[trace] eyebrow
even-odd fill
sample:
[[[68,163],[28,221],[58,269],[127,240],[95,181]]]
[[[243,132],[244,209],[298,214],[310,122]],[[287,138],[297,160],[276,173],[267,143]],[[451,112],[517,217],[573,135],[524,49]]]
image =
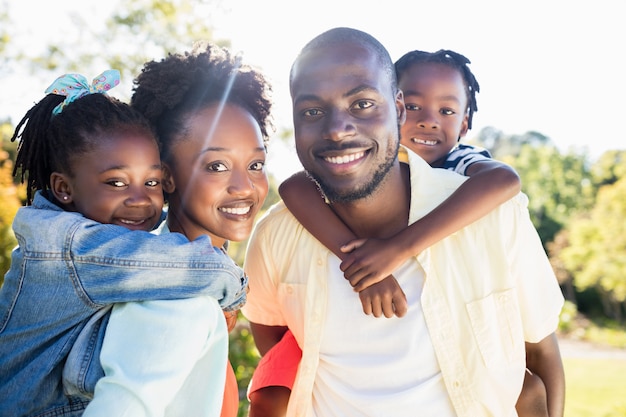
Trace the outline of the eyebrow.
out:
[[[373,92],[380,95],[380,91],[378,89],[366,84],[362,84],[348,91],[342,95],[343,98],[347,98],[362,92]],[[296,105],[304,101],[314,101],[323,100],[318,95],[312,94],[304,94],[299,96],[295,99],[293,104]]]
[[[200,155],[210,152],[225,152],[232,151],[232,149],[221,147],[208,147],[204,149],[203,149],[199,152],[199,156]],[[253,148],[257,151],[260,151],[265,152],[265,148],[260,146],[256,148]]]
[[[101,174],[105,173],[109,171],[119,170],[123,170],[131,167],[128,165],[117,165],[115,166],[108,167],[102,170],[102,171],[98,173]],[[150,167],[151,170],[160,170],[162,169],[162,165],[160,164],[155,164]]]
[[[446,95],[442,96],[437,96],[436,99],[441,100],[450,101],[454,101],[460,104],[461,100],[457,96],[453,95]],[[413,90],[402,90],[405,97],[410,96],[417,96],[421,97],[425,95],[423,94]]]

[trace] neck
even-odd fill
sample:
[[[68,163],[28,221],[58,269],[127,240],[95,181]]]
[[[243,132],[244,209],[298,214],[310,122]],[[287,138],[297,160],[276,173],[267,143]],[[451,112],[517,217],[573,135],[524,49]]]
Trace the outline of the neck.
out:
[[[396,163],[385,179],[374,193],[366,198],[350,203],[332,204],[331,207],[356,235],[361,238],[387,238],[397,233],[407,227],[410,204],[410,189],[409,170],[407,165]]]

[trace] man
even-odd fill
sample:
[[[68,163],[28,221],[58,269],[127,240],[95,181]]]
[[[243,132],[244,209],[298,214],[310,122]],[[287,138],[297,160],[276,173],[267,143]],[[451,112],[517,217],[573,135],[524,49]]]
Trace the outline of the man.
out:
[[[257,346],[263,355],[290,329],[302,350],[302,359],[289,404],[288,416],[514,416],[527,361],[533,362],[546,386],[551,415],[563,415],[564,375],[555,333],[563,298],[543,249],[528,216],[525,196],[519,195],[475,223],[409,260],[390,277],[378,284],[388,287],[391,298],[400,291],[405,292],[409,310],[404,316],[381,320],[363,314],[359,299],[339,270],[339,259],[312,237],[279,202],[258,224],[250,240],[245,268],[250,276],[250,291],[244,313],[250,321]],[[386,49],[369,34],[346,28],[335,28],[318,36],[306,45],[291,68],[290,82],[297,153],[303,166],[319,185],[334,211],[358,237],[387,239],[430,211],[464,182],[464,177],[434,168],[412,153],[408,165],[398,163],[399,127],[406,117],[402,93],[397,87],[393,64]]]

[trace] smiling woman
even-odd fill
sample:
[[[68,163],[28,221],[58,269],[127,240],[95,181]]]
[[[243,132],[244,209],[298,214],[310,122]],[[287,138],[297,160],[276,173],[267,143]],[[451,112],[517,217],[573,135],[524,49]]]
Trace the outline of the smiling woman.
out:
[[[222,252],[214,249],[206,235],[192,242],[176,234],[157,236],[149,233],[161,219],[163,200],[159,149],[153,127],[142,115],[127,104],[106,95],[106,91],[117,84],[119,72],[106,71],[90,83],[81,75],[67,74],[57,79],[46,91],[46,95],[30,109],[17,125],[12,140],[19,139],[15,168],[27,186],[27,206],[19,209],[13,222],[13,230],[20,243],[12,252],[11,266],[0,289],[0,408],[5,415],[80,415],[90,398],[78,399],[92,374],[83,372],[85,358],[92,358],[93,340],[104,327],[112,304],[150,300],[206,296],[213,304],[200,307],[199,314],[214,306],[216,323],[222,323],[224,339],[214,337],[219,328],[206,319],[194,321],[199,335],[211,334],[216,346],[222,348],[225,368],[226,348],[226,331],[219,303],[237,310],[245,298],[245,280],[242,271]],[[201,356],[192,351],[187,356],[192,369]],[[189,340],[187,346],[204,346],[203,338],[196,344]]]
[[[169,209],[168,225],[171,231],[180,231],[192,240],[201,235],[209,234],[215,246],[223,247],[228,240],[239,241],[246,239],[250,234],[254,220],[267,194],[269,185],[264,166],[266,154],[259,125],[250,113],[238,106],[216,102],[203,109],[197,110],[187,121],[183,130],[187,132],[187,139],[171,145],[165,168],[164,189],[168,193]]]
[[[212,244],[224,252],[228,241],[240,241],[247,238],[268,192],[268,179],[265,171],[266,145],[271,127],[269,117],[271,104],[267,95],[270,87],[263,75],[224,49],[212,44],[197,44],[192,50],[181,54],[170,54],[165,60],[147,62],[137,80],[131,106],[147,116],[157,129],[164,167],[163,185],[169,205],[167,220],[161,233],[176,232],[194,240],[207,235],[211,237]],[[174,416],[183,415],[235,417],[238,411],[239,397],[235,374],[227,359],[227,350],[203,349],[202,361],[185,380],[185,370],[190,368],[188,345],[179,335],[199,335],[195,328],[200,317],[215,317],[199,310],[196,304],[207,302],[208,297],[191,299],[117,305],[113,309],[100,355],[105,375],[98,383],[94,399],[85,412],[84,417],[117,415],[118,406],[147,407],[156,415]],[[226,308],[217,323],[232,330],[236,322],[237,308]],[[130,344],[141,347],[132,352],[125,348]],[[163,85],[177,86],[164,92]],[[148,392],[133,387],[152,387]]]

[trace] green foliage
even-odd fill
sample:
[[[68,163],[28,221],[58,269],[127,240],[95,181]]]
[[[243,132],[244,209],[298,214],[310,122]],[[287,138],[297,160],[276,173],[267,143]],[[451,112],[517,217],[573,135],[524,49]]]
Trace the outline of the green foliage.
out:
[[[220,6],[211,2],[187,0],[127,0],[115,8],[108,9],[85,3],[85,8],[93,7],[93,13],[98,13],[98,19],[92,19],[90,13],[69,12],[65,23],[73,40],[72,44],[68,44],[66,38],[51,37],[50,43],[43,50],[33,54],[26,48],[12,48],[13,52],[5,57],[15,72],[29,72],[42,79],[43,85],[63,73],[76,72],[83,74],[88,78],[95,76],[107,68],[114,68],[121,71],[123,88],[117,88],[114,94],[126,100],[130,97],[132,81],[137,75],[145,62],[162,59],[169,53],[180,53],[191,48],[193,42],[201,40],[209,40],[228,47],[230,41],[213,39],[212,21],[213,11]],[[2,29],[9,25],[0,24],[0,51],[11,42],[8,30]],[[0,12],[0,23],[6,19],[10,24],[10,16],[4,15]]]
[[[626,178],[626,150],[612,150],[604,153],[592,167],[591,172],[594,183],[598,188],[604,185],[609,185],[614,183],[621,178]]]
[[[517,170],[522,180],[522,189],[529,197],[529,208],[531,217],[544,245],[553,240],[555,236],[574,214],[588,209],[593,205],[594,191],[591,180],[586,156],[572,153],[563,155],[553,145],[545,145],[537,146],[525,143],[520,149],[519,155],[515,158],[511,156],[502,158]]]
[[[14,152],[15,150],[15,144],[9,141],[11,128],[6,122],[0,125],[0,200],[2,203],[0,206],[0,285],[1,287],[6,271],[9,269],[11,252],[17,243],[11,227],[14,216],[21,205],[24,194],[24,186],[15,186],[12,175],[13,165],[10,152],[4,149],[7,148]]]
[[[570,224],[570,246],[562,250],[560,256],[566,266],[571,272],[574,277],[574,282],[579,289],[594,288],[598,291],[603,302],[604,311],[607,316],[621,321],[626,310],[626,221],[626,197],[626,176],[613,184],[603,186],[598,193],[595,205],[589,214],[578,218]]]
[[[107,20],[107,30],[102,33],[104,44],[109,45],[107,59],[111,67],[120,69],[125,79],[133,79],[145,62],[161,59],[169,53],[180,53],[191,48],[193,42],[201,40],[210,40],[224,46],[228,46],[230,41],[214,39],[211,27],[211,13],[208,3],[189,0],[131,0],[124,3],[124,7],[119,10]],[[129,39],[133,40],[134,47],[129,51]],[[111,44],[120,46],[111,48]]]
[[[246,396],[247,388],[260,356],[255,346],[253,338],[249,328],[249,322],[240,314],[236,328],[231,332],[230,337],[229,355],[230,360],[233,365],[239,388],[240,403],[238,416],[242,417],[247,415],[248,403]]]
[[[511,135],[507,135],[500,130],[493,127],[485,127],[478,133],[477,137],[473,138],[472,142],[489,150],[493,157],[497,159],[501,159],[505,157],[517,157],[521,152],[522,147],[526,145],[537,147],[553,145],[550,139],[546,136],[538,132],[530,131],[520,135],[516,134]]]

